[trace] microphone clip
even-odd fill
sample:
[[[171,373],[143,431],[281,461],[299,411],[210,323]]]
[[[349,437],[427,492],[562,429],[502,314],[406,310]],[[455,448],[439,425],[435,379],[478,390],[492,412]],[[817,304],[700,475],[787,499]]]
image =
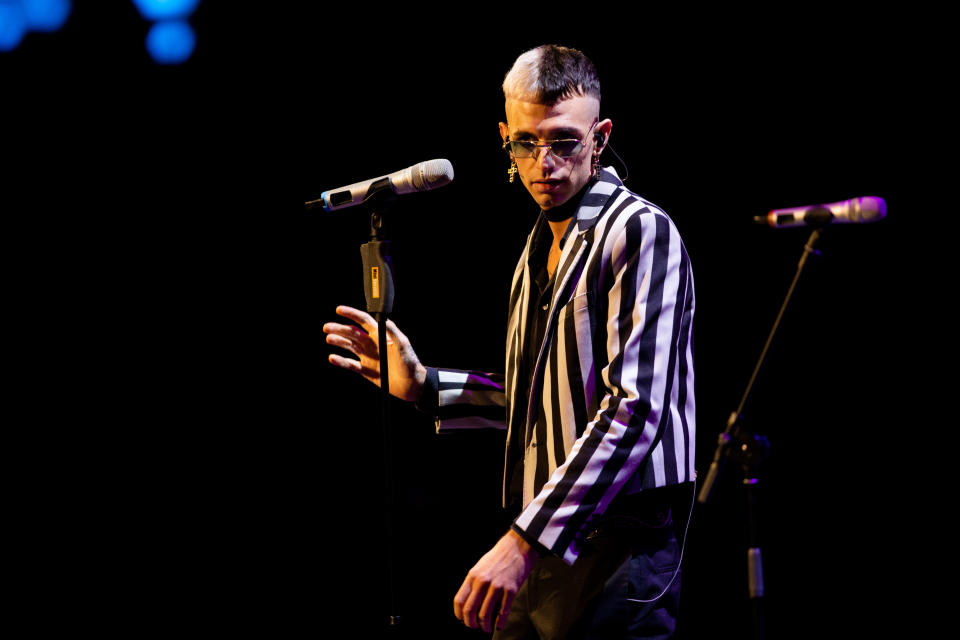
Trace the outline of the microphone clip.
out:
[[[385,177],[371,184],[364,197],[362,206],[370,216],[370,241],[360,247],[364,277],[364,289],[368,313],[387,314],[392,312],[395,290],[393,272],[393,265],[390,254],[390,241],[385,239],[384,226],[384,214],[398,198],[391,188],[389,178]]]
[[[741,466],[744,472],[744,482],[756,482],[755,476],[760,465],[768,459],[770,454],[770,445],[769,440],[766,436],[752,433],[741,427],[738,419],[737,424],[728,438],[726,446],[722,447],[721,455],[725,456]]]
[[[729,460],[742,467],[745,484],[756,484],[758,471],[761,464],[767,460],[770,454],[770,444],[767,436],[751,433],[741,426],[741,413],[733,412],[729,418],[726,430],[719,435],[716,450],[706,478],[701,487],[697,500],[702,504],[708,503],[715,486]]]

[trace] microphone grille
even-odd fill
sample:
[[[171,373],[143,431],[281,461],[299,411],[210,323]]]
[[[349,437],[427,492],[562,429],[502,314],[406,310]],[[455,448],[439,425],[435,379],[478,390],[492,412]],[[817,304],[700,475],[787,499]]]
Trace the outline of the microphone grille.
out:
[[[882,219],[886,216],[887,209],[885,201],[882,198],[873,196],[866,196],[859,199],[859,218],[858,222],[871,222]]]
[[[451,161],[444,159],[436,159],[422,162],[415,169],[413,177],[414,185],[417,190],[427,190],[443,186],[453,181],[454,173]]]

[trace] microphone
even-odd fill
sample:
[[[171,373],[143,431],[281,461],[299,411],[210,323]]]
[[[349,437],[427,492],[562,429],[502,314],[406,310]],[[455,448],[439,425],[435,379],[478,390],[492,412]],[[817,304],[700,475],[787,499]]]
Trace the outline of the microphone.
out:
[[[312,209],[321,207],[328,212],[361,204],[368,198],[379,192],[388,189],[397,195],[434,189],[448,184],[454,177],[452,164],[447,159],[436,159],[419,163],[388,175],[355,183],[341,188],[323,192],[319,199],[306,202],[306,207]]]
[[[766,216],[754,216],[754,222],[768,225],[773,228],[784,228],[802,226],[823,226],[829,224],[874,222],[884,218],[886,214],[886,202],[880,197],[866,196],[828,204],[771,210]]]

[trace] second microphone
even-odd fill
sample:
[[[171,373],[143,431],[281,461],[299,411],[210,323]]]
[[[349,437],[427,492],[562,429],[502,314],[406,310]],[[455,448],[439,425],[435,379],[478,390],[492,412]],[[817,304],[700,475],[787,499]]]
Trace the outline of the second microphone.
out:
[[[452,164],[447,159],[436,159],[419,163],[387,175],[359,182],[336,189],[322,192],[319,199],[305,203],[308,208],[317,208],[321,207],[328,212],[361,204],[370,196],[383,189],[389,189],[397,195],[434,189],[450,183],[454,176]]]

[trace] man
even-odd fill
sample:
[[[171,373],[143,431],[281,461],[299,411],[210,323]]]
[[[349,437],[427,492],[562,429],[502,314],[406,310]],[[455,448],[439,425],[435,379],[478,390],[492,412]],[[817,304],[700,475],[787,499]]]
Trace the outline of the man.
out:
[[[542,211],[513,276],[509,312],[506,376],[423,367],[400,329],[388,320],[391,393],[436,415],[438,430],[499,424],[507,427],[503,504],[519,506],[519,513],[510,530],[471,569],[454,599],[454,614],[470,628],[497,629],[495,638],[670,637],[675,627],[679,589],[679,550],[672,528],[673,503],[692,506],[695,434],[692,326],[694,299],[691,265],[676,229],[664,212],[624,188],[616,173],[598,164],[613,127],[610,119],[600,119],[600,85],[593,65],[580,51],[549,45],[526,52],[518,58],[504,80],[506,122],[500,123],[500,133],[511,159],[510,182],[517,176]],[[364,312],[340,306],[337,313],[361,325],[326,324],[327,342],[351,351],[359,360],[331,354],[330,362],[379,383],[376,322]]]

